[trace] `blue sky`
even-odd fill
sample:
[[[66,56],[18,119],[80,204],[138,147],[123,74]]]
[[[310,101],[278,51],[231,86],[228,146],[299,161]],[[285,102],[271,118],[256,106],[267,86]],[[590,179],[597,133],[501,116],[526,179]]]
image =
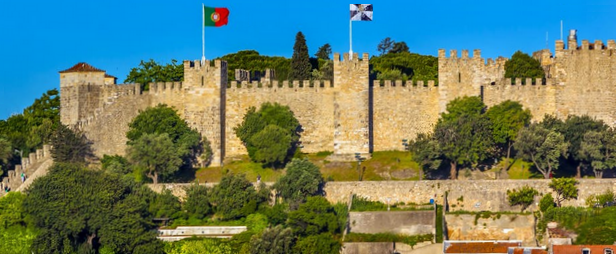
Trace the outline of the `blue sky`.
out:
[[[124,0],[88,1],[67,0],[63,1],[3,1],[0,11],[0,119],[5,119],[12,114],[20,113],[46,90],[59,87],[59,71],[70,67],[78,62],[85,61],[119,78],[119,83],[123,82],[131,68],[137,66],[142,59],[166,63],[172,60],[200,59],[201,55],[201,3],[214,7],[226,7],[230,9],[229,25],[219,28],[206,28],[206,57],[210,59],[241,50],[253,49],[265,55],[291,56],[295,35],[299,30],[305,34],[311,56],[322,44],[331,43],[334,52],[345,52],[349,50],[349,4],[331,0],[295,1],[128,1]],[[553,52],[554,40],[560,39],[560,20],[564,20],[565,38],[569,29],[578,29],[578,39],[598,40],[616,39],[616,1],[532,1],[528,0],[510,1],[382,1],[374,2],[374,22],[353,22],[353,51],[375,54],[377,45],[384,37],[406,42],[412,52],[436,56],[438,48],[453,49],[481,49],[483,58],[503,56],[510,57],[517,49],[529,53],[546,47],[546,32],[549,33],[549,47]]]

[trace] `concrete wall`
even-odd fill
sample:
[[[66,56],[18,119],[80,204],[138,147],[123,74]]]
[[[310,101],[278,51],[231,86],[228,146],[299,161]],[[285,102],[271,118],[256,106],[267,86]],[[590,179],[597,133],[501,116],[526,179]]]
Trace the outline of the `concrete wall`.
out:
[[[350,232],[355,233],[367,233],[371,234],[380,233],[390,233],[412,235],[435,234],[435,228],[434,224],[435,220],[435,211],[384,211],[382,212],[350,212],[349,216]]]
[[[473,214],[446,214],[445,219],[447,226],[448,240],[519,240],[523,242],[523,246],[529,246],[534,245],[534,219],[533,215],[521,215],[511,214],[493,215],[489,218],[478,218]]]

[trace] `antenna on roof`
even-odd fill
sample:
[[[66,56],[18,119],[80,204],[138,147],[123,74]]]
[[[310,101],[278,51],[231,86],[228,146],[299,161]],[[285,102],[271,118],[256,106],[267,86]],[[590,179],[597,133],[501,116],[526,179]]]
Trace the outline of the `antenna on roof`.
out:
[[[563,22],[561,19],[560,26],[561,24],[560,29],[560,39],[562,42],[563,38]]]
[[[549,47],[549,44],[548,46],[549,42],[548,44],[549,34],[546,30],[546,49],[550,48]]]

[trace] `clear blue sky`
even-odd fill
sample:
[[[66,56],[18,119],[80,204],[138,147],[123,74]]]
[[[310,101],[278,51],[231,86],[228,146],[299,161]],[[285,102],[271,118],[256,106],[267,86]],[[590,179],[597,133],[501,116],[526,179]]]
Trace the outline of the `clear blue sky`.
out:
[[[201,55],[201,3],[214,7],[226,7],[230,9],[229,25],[220,28],[206,27],[206,58],[211,59],[241,50],[253,49],[265,55],[291,56],[295,35],[299,30],[305,34],[311,56],[322,44],[331,43],[334,52],[345,52],[349,50],[349,3],[322,0],[306,1],[212,1],[205,2],[191,0],[173,1],[128,1],[124,0],[88,1],[67,0],[63,1],[3,1],[0,13],[0,119],[5,119],[13,113],[20,113],[46,90],[59,87],[59,71],[70,67],[78,62],[85,61],[118,77],[121,84],[131,68],[137,66],[142,59],[153,59],[164,64],[172,60],[199,59]],[[510,57],[517,49],[529,53],[546,47],[546,32],[549,32],[549,47],[553,51],[554,40],[560,38],[560,20],[564,20],[565,38],[569,28],[578,29],[579,39],[599,40],[616,39],[616,1],[540,1],[532,0],[504,1],[382,1],[374,2],[374,22],[353,22],[353,51],[375,54],[377,45],[384,37],[406,42],[412,52],[436,55],[439,48],[452,49],[482,49],[483,58],[503,56]]]

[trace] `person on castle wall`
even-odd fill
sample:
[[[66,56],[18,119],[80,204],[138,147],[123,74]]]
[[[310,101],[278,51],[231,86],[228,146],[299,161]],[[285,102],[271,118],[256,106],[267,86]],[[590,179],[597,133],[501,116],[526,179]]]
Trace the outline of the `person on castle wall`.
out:
[[[25,182],[26,175],[24,175],[26,174],[22,172],[21,177],[22,184],[24,182]]]

